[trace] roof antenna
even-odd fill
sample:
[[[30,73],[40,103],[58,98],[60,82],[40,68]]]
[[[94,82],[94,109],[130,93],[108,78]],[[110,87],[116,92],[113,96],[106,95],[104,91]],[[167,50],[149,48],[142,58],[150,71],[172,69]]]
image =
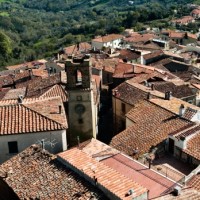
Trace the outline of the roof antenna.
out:
[[[77,137],[78,149],[80,146],[80,139],[78,135]]]

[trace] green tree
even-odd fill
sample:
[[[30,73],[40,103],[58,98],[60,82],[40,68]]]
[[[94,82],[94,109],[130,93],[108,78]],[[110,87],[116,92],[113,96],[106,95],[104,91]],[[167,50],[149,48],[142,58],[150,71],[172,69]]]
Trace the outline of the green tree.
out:
[[[0,32],[0,55],[1,55],[7,58],[12,52],[11,41],[9,37],[5,34],[2,32]]]

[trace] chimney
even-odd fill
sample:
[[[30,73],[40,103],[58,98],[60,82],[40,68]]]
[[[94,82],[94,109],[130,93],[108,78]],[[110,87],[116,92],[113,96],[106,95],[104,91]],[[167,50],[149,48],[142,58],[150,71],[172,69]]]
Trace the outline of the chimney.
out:
[[[151,98],[151,93],[149,91],[147,94],[147,99],[150,100]]]
[[[18,103],[21,104],[22,104],[24,96],[23,98],[23,95],[19,95],[18,98]]]
[[[179,115],[182,116],[183,116],[185,109],[184,105],[182,103],[179,108]]]
[[[155,90],[155,87],[153,83],[151,85],[151,90]]]
[[[59,114],[63,113],[62,112],[62,107],[63,106],[59,105]]]
[[[166,92],[165,93],[165,100],[170,100],[172,96],[172,92],[168,91]]]
[[[31,80],[33,78],[33,74],[32,69],[27,70],[29,71],[29,74]]]

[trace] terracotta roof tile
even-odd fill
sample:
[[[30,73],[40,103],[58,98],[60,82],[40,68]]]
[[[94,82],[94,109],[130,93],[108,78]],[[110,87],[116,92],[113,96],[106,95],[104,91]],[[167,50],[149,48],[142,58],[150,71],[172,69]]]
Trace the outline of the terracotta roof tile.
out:
[[[23,96],[24,97],[26,93],[26,88],[24,87],[25,88],[12,89],[8,90],[4,97],[3,98],[4,100],[9,99],[18,99],[19,96]]]
[[[112,146],[119,150],[124,152],[129,155],[133,155],[133,150],[137,148],[139,149],[139,155],[144,153],[149,152],[150,148],[157,145],[161,142],[168,138],[168,135],[173,132],[180,129],[180,128],[185,127],[192,123],[184,119],[179,117],[179,116],[156,105],[147,101],[142,101],[137,104],[130,110],[126,116],[134,123],[125,130],[114,137],[111,142],[111,146]]]
[[[56,97],[54,98],[46,99],[40,100],[42,99],[34,99],[24,100],[22,104],[18,104],[16,100],[0,101],[0,135],[16,134],[45,131],[67,129],[67,122],[65,112],[60,97]],[[59,113],[59,104],[61,107],[61,113]]]
[[[183,190],[182,188],[180,195],[177,195],[179,196],[172,194],[174,193],[170,194],[156,198],[155,200],[190,200],[188,199],[193,200],[200,200],[200,192],[192,188],[184,188]]]
[[[124,37],[122,35],[116,34],[110,34],[105,36],[99,37],[98,37],[92,40],[94,42],[102,42],[100,43],[110,42],[118,39],[122,39]]]
[[[147,34],[149,33],[145,34],[137,34],[139,33],[135,34],[129,37],[125,38],[124,37],[124,41],[134,43],[145,42],[151,40],[155,38],[157,38],[157,36],[153,34]]]
[[[191,187],[195,189],[200,192],[200,174],[196,174],[198,175],[194,175],[187,183],[187,186]]]
[[[63,152],[59,154],[58,155],[65,164],[72,166],[78,170],[82,175],[89,177],[93,179],[95,175],[97,179],[98,185],[99,185],[109,191],[113,194],[118,198],[123,199],[131,199],[135,197],[137,197],[147,192],[147,189],[143,187],[137,183],[122,175],[118,172],[102,163],[97,161],[82,151],[76,148],[73,148],[73,149]],[[133,196],[125,196],[127,193],[131,188],[134,190]]]
[[[91,45],[90,44],[86,42],[83,42],[79,44],[79,48],[78,49],[77,45],[74,45],[67,47],[64,48],[64,53],[68,55],[75,54],[79,53],[77,52],[81,53],[83,50],[84,52],[89,50],[91,49]]]
[[[43,200],[52,199],[73,199],[86,200],[94,198],[98,200],[107,200],[106,196],[98,189],[83,178],[62,164],[57,160],[55,156],[43,150],[39,146],[33,145],[4,163],[0,167],[0,176],[8,175],[2,179],[14,190],[20,199],[39,199]]]
[[[194,158],[198,160],[200,160],[200,144],[199,146],[200,142],[200,131],[197,132],[199,133],[197,133],[191,138],[187,141],[186,149],[183,149],[184,152],[188,154]]]
[[[179,114],[179,109],[181,105],[182,104],[183,104],[186,110],[187,111],[185,115],[182,115],[189,120],[191,120],[192,115],[187,112],[191,111],[186,108],[190,108],[194,110],[200,111],[200,108],[192,104],[188,103],[187,102],[177,98],[173,98],[173,96],[170,100],[160,99],[150,99],[150,101],[157,105],[159,105],[159,106],[164,108],[176,114]]]
[[[151,53],[147,54],[146,54],[143,56],[145,60],[151,59],[157,57],[161,56],[165,53],[161,50],[157,51],[155,51]]]

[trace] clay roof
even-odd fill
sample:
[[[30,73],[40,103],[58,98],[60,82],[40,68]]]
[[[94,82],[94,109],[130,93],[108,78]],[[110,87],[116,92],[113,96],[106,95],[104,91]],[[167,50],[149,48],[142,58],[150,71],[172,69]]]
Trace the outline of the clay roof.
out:
[[[192,188],[184,188],[183,190],[182,188],[180,195],[177,195],[179,196],[172,194],[174,193],[168,194],[154,199],[157,200],[190,200],[188,199],[193,200],[200,200],[200,192]]]
[[[191,14],[195,14],[200,15],[200,10],[199,9],[195,9],[193,10],[192,10]]]
[[[20,104],[15,100],[8,100],[0,101],[0,135],[15,134],[23,134],[32,132],[36,132],[49,131],[67,129],[67,122],[64,108],[62,104],[63,104],[60,97],[54,97],[56,98],[42,99],[31,99],[23,100],[22,104]],[[59,113],[59,106],[61,106],[61,113]]]
[[[160,99],[150,99],[150,101],[157,105],[158,105],[176,114],[179,114],[179,109],[181,105],[182,104],[183,104],[186,110],[185,118],[186,117],[188,117],[190,121],[191,117],[192,113],[194,112],[199,111],[200,111],[200,108],[194,105],[180,99],[172,97],[170,100]],[[190,109],[196,110],[196,111],[191,111],[192,110]],[[187,112],[191,112],[190,111],[192,112],[191,114]],[[191,108],[189,109],[187,108]]]
[[[63,88],[61,85],[55,84],[57,85],[55,85],[51,87],[47,88],[47,90],[44,90],[43,93],[38,95],[39,98],[50,97],[55,97],[60,96],[63,102],[67,102],[68,98],[67,93]]]
[[[80,145],[82,145],[81,148],[82,151],[99,161],[106,158],[113,156],[119,153],[119,151],[107,145],[102,142],[101,142],[98,140],[92,138],[92,139],[88,141],[83,144]]]
[[[38,145],[33,145],[4,163],[0,167],[0,175],[3,179],[14,191],[20,199],[39,199],[44,200],[51,199],[49,200],[58,199],[79,199],[86,200],[94,198],[100,200],[107,200],[106,196],[98,189],[83,178],[65,166],[57,160],[55,156],[42,149]]]
[[[160,56],[164,54],[162,50],[158,50],[160,51],[155,51],[151,53],[147,54],[146,54],[142,57],[146,60],[154,58]]]
[[[113,76],[115,78],[122,78],[133,77],[134,75],[134,68],[132,64],[124,63],[120,62],[115,68],[115,70]]]
[[[64,53],[68,55],[75,54],[77,54],[79,52],[85,51],[84,52],[89,50],[91,49],[91,45],[90,44],[86,42],[81,42],[83,43],[79,43],[79,49],[77,45],[74,45],[67,47],[64,48]]]
[[[117,154],[113,156],[106,159],[103,159],[101,162],[114,169],[124,175],[124,176],[129,178],[135,181],[148,189],[149,193],[148,199],[152,199],[161,195],[161,194],[168,193],[171,187],[172,189],[175,184],[176,183],[172,181],[152,170],[138,162],[122,154]]]
[[[80,149],[91,157],[103,163],[126,177],[131,179],[135,181],[149,190],[149,199],[159,196],[159,195],[164,193],[170,189],[174,184],[176,182],[174,182],[163,176],[151,169],[149,169],[145,166],[128,156],[123,154],[117,150],[95,139],[91,139],[79,145],[79,149]]]
[[[140,100],[147,99],[147,97],[148,93],[151,93],[153,99],[154,98],[164,98],[164,94],[160,92],[155,90],[151,90],[151,88],[147,87],[137,83],[132,82],[131,79],[125,82],[124,82],[115,88],[113,91],[116,91],[115,98],[119,99],[122,101],[131,105],[134,105],[140,101]]]
[[[48,71],[43,69],[32,69],[32,72],[33,76],[42,77],[43,78],[47,78],[48,76]]]
[[[129,155],[133,156],[133,150],[138,148],[139,152],[140,153],[136,156],[149,152],[150,148],[157,145],[166,139],[167,139],[169,134],[183,127],[187,127],[188,125],[192,123],[185,119],[181,118],[177,115],[154,104],[148,101],[144,100],[145,101],[141,101],[137,104],[127,113],[126,117],[131,120],[133,124],[125,130],[118,134],[119,135],[114,136],[111,142],[111,146],[119,150],[124,152]]]
[[[98,37],[92,40],[94,42],[102,42],[100,43],[110,42],[118,39],[122,39],[123,37],[123,35],[115,34],[110,34],[105,36],[99,37]]]
[[[43,79],[33,79],[33,81],[31,82],[29,82],[27,89],[27,97],[32,97],[34,96],[39,94],[37,93],[42,93],[42,90],[59,83],[61,82],[61,78],[60,73],[53,75]]]
[[[168,91],[171,91],[173,96],[177,98],[180,98],[187,97],[195,95],[195,94],[192,89],[193,88],[190,88],[186,85],[182,85],[178,86],[170,82],[161,81],[159,82],[153,82],[154,85],[156,90],[157,90],[164,93]]]
[[[134,60],[139,58],[140,56],[140,52],[135,52],[128,49],[123,49],[118,53],[120,53],[119,56],[116,57],[119,57],[121,59],[125,59],[129,61],[130,60]]]
[[[34,67],[39,65],[40,66],[44,65],[47,61],[45,59],[41,59],[41,60],[32,61],[30,62],[22,63],[17,65],[5,67],[9,70],[20,70],[21,68],[26,69],[30,68],[34,68]]]
[[[144,42],[154,39],[152,38],[157,38],[157,37],[156,35],[147,33],[148,34],[137,34],[139,33],[135,34],[129,37],[125,38],[124,37],[124,41],[134,43]]]
[[[188,23],[194,20],[195,19],[191,16],[183,16],[182,18],[178,19],[172,20],[172,22],[179,23],[183,24]]]
[[[195,189],[200,192],[200,174],[198,174],[194,175],[187,183],[187,186],[191,187]]]
[[[186,33],[180,32],[170,32],[169,37],[172,38],[184,38],[185,34]]]
[[[198,160],[200,160],[200,144],[199,146],[200,142],[200,131],[197,132],[199,133],[197,133],[188,140],[186,145],[186,149],[183,149],[183,152],[187,153],[189,155],[194,158]]]
[[[18,98],[20,95],[24,97],[26,93],[26,88],[24,87],[25,88],[12,89],[8,90],[4,97],[3,98],[4,100],[9,99],[18,99]]]
[[[118,198],[126,200],[127,199],[132,199],[141,195],[147,192],[147,189],[143,187],[134,181],[124,176],[115,170],[109,167],[103,163],[96,160],[84,152],[76,148],[74,148],[67,151],[58,154],[58,157],[60,157],[62,162],[68,166],[69,165],[76,169],[83,176],[85,176],[91,179],[94,179],[94,175],[97,180],[97,182],[99,186],[104,188]],[[127,192],[131,189],[135,190],[132,196],[126,196]]]

